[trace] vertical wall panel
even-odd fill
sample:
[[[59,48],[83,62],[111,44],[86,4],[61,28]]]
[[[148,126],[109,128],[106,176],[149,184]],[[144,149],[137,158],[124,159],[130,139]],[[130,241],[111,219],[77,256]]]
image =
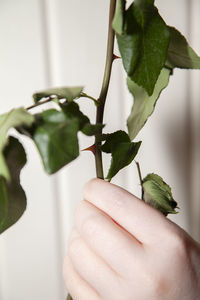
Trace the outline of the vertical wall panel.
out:
[[[17,224],[1,235],[0,240],[1,249],[0,253],[1,269],[1,299],[4,300],[62,299],[61,290],[61,275],[58,268],[59,262],[57,224],[55,218],[55,204],[56,198],[54,192],[54,179],[49,177],[44,173],[39,156],[32,142],[27,138],[20,137],[20,139],[25,146],[29,160],[28,164],[23,170],[21,179],[24,188],[27,194],[28,203],[26,212]],[[22,0],[16,1],[8,0],[0,2],[0,35],[1,39],[0,60],[0,90],[1,94],[0,105],[1,113],[8,110],[14,106],[27,106],[32,102],[31,95],[35,90],[46,88],[49,80],[48,77],[45,48],[44,27],[41,5],[43,1],[28,1]]]

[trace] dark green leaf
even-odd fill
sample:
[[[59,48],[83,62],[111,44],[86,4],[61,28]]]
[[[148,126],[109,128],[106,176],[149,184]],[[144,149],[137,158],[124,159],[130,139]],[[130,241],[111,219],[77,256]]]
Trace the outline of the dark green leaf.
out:
[[[50,174],[54,173],[64,166],[69,163],[73,160],[78,157],[79,153],[79,149],[77,136],[78,128],[78,123],[76,119],[73,121],[67,121],[63,123],[54,125],[53,123],[49,123],[41,125],[35,130],[33,138],[43,160],[43,162],[46,172]]]
[[[142,8],[143,12],[145,9],[148,9],[148,7],[154,5],[154,2],[156,1],[152,0],[134,0],[134,3],[141,8]]]
[[[107,134],[105,142],[101,148],[103,152],[110,153],[111,153],[112,157],[111,164],[106,179],[110,180],[123,168],[130,164],[133,160],[137,154],[138,151],[141,144],[141,142],[134,143],[130,141],[130,139],[127,133],[123,131],[118,131],[111,134]]]
[[[28,136],[33,139],[38,149],[42,159],[44,167],[47,173],[51,174],[56,172],[79,156],[79,152],[78,137],[77,135],[80,130],[87,135],[94,135],[101,132],[103,125],[99,124],[91,125],[89,118],[82,113],[79,108],[78,104],[74,102],[69,102],[67,101],[63,103],[59,103],[61,110],[51,109],[47,110],[35,115],[35,121],[31,129],[24,126],[17,129],[19,132]]]
[[[50,109],[46,110],[41,113],[35,115],[36,118],[39,124],[40,122],[44,123],[53,123],[57,124],[65,122],[67,118],[66,117],[65,113],[61,111],[59,111],[55,109]]]
[[[20,184],[20,173],[22,169],[26,162],[26,155],[24,150],[22,146],[16,138],[10,137],[8,143],[3,152],[5,159],[7,165],[11,175],[10,181],[8,181],[2,176],[0,176],[0,233],[1,233],[18,221],[21,216],[26,208],[26,197],[24,192]]]
[[[112,152],[112,156],[111,165],[108,174],[106,178],[110,180],[112,178],[123,168],[129,165],[133,160],[137,154],[141,144],[141,142],[134,143],[128,142],[130,143],[120,143]]]
[[[62,104],[60,104],[60,106],[67,118],[75,118],[78,120],[79,124],[79,130],[80,130],[86,135],[91,136],[96,134],[99,133],[104,126],[105,125],[99,124],[91,124],[89,118],[81,112],[77,103],[73,102],[66,102]]]
[[[89,118],[80,111],[79,106],[77,103],[73,102],[66,102],[62,104],[60,104],[60,106],[66,117],[70,119],[73,118],[77,119],[79,123],[79,129],[81,130],[85,125],[90,123],[90,122]]]
[[[153,93],[150,97],[143,88],[139,86],[133,81],[129,78],[127,78],[127,83],[129,91],[130,91],[134,98],[134,103],[132,108],[131,113],[128,118],[127,123],[130,139],[133,140],[144,125],[146,122],[148,118],[153,112],[154,111],[157,100],[159,98],[160,94],[164,88],[168,85],[170,74],[170,70],[166,69],[163,69],[160,74]]]
[[[68,101],[72,101],[76,98],[80,97],[80,95],[83,89],[83,87],[59,87],[57,88],[53,88],[38,92],[36,92],[33,96],[34,102],[36,103],[40,101],[43,98],[55,96],[60,99],[65,99]]]
[[[77,134],[79,129],[79,121],[75,118],[67,118],[64,112],[55,110],[56,109],[51,109],[36,115],[36,121],[31,129],[27,130],[27,127],[25,134],[29,133],[33,139],[40,153],[43,163],[46,172],[50,174],[54,173],[64,166],[69,163],[73,160],[79,156],[79,150]]]
[[[120,35],[123,33],[124,21],[125,7],[126,1],[124,0],[117,0],[116,9],[113,21],[112,26],[116,33]]]
[[[168,27],[160,16],[156,7],[152,5],[153,1],[135,1],[128,9],[125,13],[125,20],[124,31],[122,35],[117,34],[117,39],[125,70],[132,79],[134,81],[145,89],[149,95],[152,95],[155,85],[161,70],[165,64],[167,53],[170,35]]]
[[[132,11],[129,7],[129,9],[125,14],[125,20],[124,31],[122,35],[116,34],[119,50],[121,54],[123,65],[128,75],[133,75],[135,69],[138,62],[140,58],[140,52],[139,50],[141,46],[141,30],[135,19],[132,15]]]
[[[127,133],[123,131],[119,130],[111,134],[107,134],[105,137],[105,142],[101,148],[103,152],[110,153],[117,147],[119,143],[130,142],[131,142],[129,137]]]
[[[28,113],[25,109],[21,107],[22,108],[13,109],[7,113],[0,115],[0,175],[9,180],[10,176],[4,157],[2,152],[7,142],[7,134],[10,128],[16,127],[22,125],[30,126],[33,123],[34,119],[32,115]]]
[[[176,29],[172,27],[169,27],[171,33],[171,37],[169,46],[168,50],[167,61],[170,67],[174,68],[174,67],[190,69],[200,69],[200,58],[189,45],[187,41],[183,35]]]
[[[143,183],[142,185],[144,193],[144,201],[160,211],[166,216],[170,213],[172,214],[176,214],[175,208],[177,208],[177,204],[172,195],[171,189],[169,185],[165,183],[161,177],[155,174],[149,174],[143,179]]]
[[[82,133],[83,133],[88,136],[92,136],[100,133],[101,131],[104,126],[105,125],[99,124],[92,124],[88,123],[81,129]]]

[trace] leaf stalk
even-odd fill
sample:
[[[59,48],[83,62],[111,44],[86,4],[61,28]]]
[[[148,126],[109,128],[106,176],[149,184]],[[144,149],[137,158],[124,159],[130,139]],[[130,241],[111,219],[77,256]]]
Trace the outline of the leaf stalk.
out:
[[[56,97],[48,96],[50,97],[46,97],[46,99],[38,102],[26,108],[26,110],[29,110],[41,105],[45,104],[52,101],[56,99],[59,101],[60,100]],[[95,104],[97,107],[99,104],[98,100],[91,96],[85,93],[81,93],[80,96],[79,100],[82,97],[88,98],[88,99],[92,100]],[[65,99],[64,97],[63,99]]]
[[[99,105],[99,101],[93,97],[87,94],[82,92],[80,95],[80,97],[84,97],[92,100],[95,104],[97,107]]]
[[[34,104],[26,108],[26,110],[30,110],[38,106],[45,104],[54,100],[56,98],[49,97],[48,98],[44,100]]]
[[[135,161],[137,168],[139,178],[141,187],[141,198],[143,201],[144,196],[143,183],[142,175],[140,166],[139,162]]]

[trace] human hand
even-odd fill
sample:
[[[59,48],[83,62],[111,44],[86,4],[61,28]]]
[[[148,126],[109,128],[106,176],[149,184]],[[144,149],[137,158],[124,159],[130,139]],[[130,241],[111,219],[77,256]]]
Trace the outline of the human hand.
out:
[[[68,243],[68,252],[63,266],[64,277],[67,288],[74,300],[172,300],[200,300],[200,245],[191,238],[185,231],[162,215],[161,213],[123,189],[110,183],[97,179],[93,179],[84,188],[84,199],[77,205],[75,216],[75,224]]]

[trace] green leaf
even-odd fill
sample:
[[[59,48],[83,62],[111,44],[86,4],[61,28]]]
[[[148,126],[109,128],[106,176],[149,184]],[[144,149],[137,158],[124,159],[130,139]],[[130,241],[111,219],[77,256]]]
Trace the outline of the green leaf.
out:
[[[105,125],[101,124],[93,124],[87,123],[87,125],[86,123],[82,129],[81,128],[82,133],[83,133],[88,136],[91,136],[101,133],[102,129]]]
[[[172,195],[171,189],[169,185],[165,183],[161,177],[157,175],[152,173],[153,174],[148,174],[143,180],[142,186],[143,188],[144,196],[144,201],[160,211],[166,216],[170,213],[172,214],[176,214],[175,208],[177,208],[177,204]]]
[[[159,75],[165,63],[166,59],[170,36],[170,32],[167,26],[159,14],[157,8],[153,5],[153,1],[135,1],[128,9],[125,13],[125,20],[124,31],[122,35],[117,34],[118,43],[124,67],[127,73],[131,79],[144,88],[150,96],[152,94]]]
[[[20,128],[20,132],[25,134],[31,136],[35,143],[38,149],[42,159],[45,170],[49,175],[54,173],[73,160],[79,156],[79,150],[77,134],[79,129],[79,123],[77,119],[73,118],[69,119],[64,112],[55,110],[56,109],[50,109],[36,115],[36,120],[31,129],[24,128]]]
[[[113,20],[112,26],[116,33],[120,35],[123,33],[124,21],[125,7],[126,1],[124,0],[117,0],[115,14]]]
[[[151,7],[153,5],[155,1],[153,0],[135,0],[134,3],[140,7],[140,9],[141,7],[144,12],[146,8],[146,11],[150,5]]]
[[[175,67],[179,68],[194,69],[200,69],[200,58],[190,46],[184,36],[176,29],[172,27],[169,27],[171,33],[171,37],[169,46],[168,50],[167,61],[170,67],[175,68]]]
[[[110,153],[114,150],[113,149],[117,147],[119,143],[128,142],[130,143],[131,142],[129,137],[127,133],[123,131],[119,130],[111,134],[106,134],[108,135],[104,136],[105,139],[105,143],[101,146],[102,151],[106,153]]]
[[[83,87],[59,87],[57,88],[53,88],[38,92],[37,91],[34,95],[33,93],[33,98],[35,103],[39,102],[42,98],[51,97],[55,96],[59,99],[65,99],[68,101],[72,101],[76,98],[80,97],[80,95],[83,89]]]
[[[5,159],[2,152],[0,152],[0,176],[2,176],[8,180],[10,180],[10,175]]]
[[[26,208],[26,197],[24,192],[20,184],[20,173],[22,169],[26,162],[26,155],[24,150],[22,146],[18,140],[13,137],[8,138],[8,143],[5,148],[3,153],[11,175],[11,180],[7,182],[4,177],[0,176],[0,234],[19,220]]]
[[[101,129],[105,126],[101,124],[91,124],[89,118],[80,111],[79,106],[77,103],[73,102],[66,102],[62,104],[60,104],[60,106],[62,110],[68,118],[76,118],[79,124],[79,130],[86,135],[91,136],[101,132]]]
[[[115,176],[121,169],[129,165],[133,160],[137,154],[141,144],[141,142],[134,143],[128,142],[130,143],[120,143],[112,152],[112,156],[111,165],[108,174],[106,178],[109,180]]]
[[[89,118],[80,111],[79,106],[77,103],[73,102],[66,102],[62,104],[60,104],[60,106],[66,117],[70,119],[73,118],[77,119],[79,124],[79,129],[81,130],[86,124],[90,124],[90,122]]]
[[[133,160],[137,154],[141,144],[141,142],[134,143],[130,141],[128,134],[123,131],[118,131],[111,134],[108,134],[105,142],[101,148],[103,152],[110,153],[111,153],[112,157],[111,164],[106,179],[110,180],[123,168],[130,164]]]
[[[2,176],[9,180],[10,176],[9,171],[8,169],[2,152],[7,142],[7,134],[9,130],[9,129],[22,125],[30,126],[33,123],[34,119],[32,115],[28,113],[25,109],[21,107],[22,108],[13,109],[7,113],[0,115],[0,176]]]
[[[127,123],[130,139],[133,140],[137,135],[146,122],[148,118],[153,112],[154,111],[157,100],[159,98],[160,94],[164,88],[168,85],[169,81],[170,74],[170,70],[164,68],[161,72],[160,74],[153,93],[152,96],[149,96],[144,89],[139,86],[133,81],[129,78],[127,78],[127,83],[129,91],[130,91],[134,98],[134,103],[132,108],[131,113],[128,118]]]
[[[81,112],[77,103],[67,101],[63,103],[59,103],[61,110],[51,109],[44,111],[41,113],[34,115],[35,121],[31,128],[27,128],[26,126],[22,126],[17,130],[21,133],[31,137],[34,141],[39,151],[45,170],[48,174],[53,174],[78,157],[79,153],[78,136],[78,132],[81,131],[85,134],[90,136],[100,132],[104,125],[100,124],[91,125],[89,118]]]

